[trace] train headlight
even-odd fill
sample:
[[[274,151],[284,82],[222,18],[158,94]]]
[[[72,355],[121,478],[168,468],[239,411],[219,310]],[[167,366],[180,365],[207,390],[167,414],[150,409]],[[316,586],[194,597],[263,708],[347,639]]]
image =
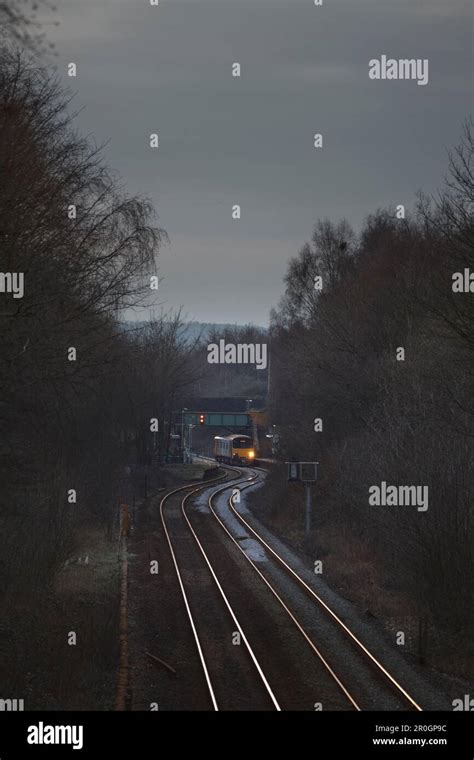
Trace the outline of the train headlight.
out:
[[[249,450],[249,458],[253,458],[255,457],[255,453],[252,449],[250,452]]]

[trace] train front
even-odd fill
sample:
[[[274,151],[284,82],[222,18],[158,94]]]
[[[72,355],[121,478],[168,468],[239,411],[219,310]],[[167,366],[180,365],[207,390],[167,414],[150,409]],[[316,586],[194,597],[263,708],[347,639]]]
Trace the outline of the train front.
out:
[[[233,460],[242,465],[250,465],[256,459],[256,451],[252,439],[248,436],[241,436],[233,439]]]

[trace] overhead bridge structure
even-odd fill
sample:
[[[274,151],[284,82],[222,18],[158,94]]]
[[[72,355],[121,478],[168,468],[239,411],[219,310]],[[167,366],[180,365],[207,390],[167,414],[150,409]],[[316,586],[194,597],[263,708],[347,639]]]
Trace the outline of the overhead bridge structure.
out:
[[[203,412],[187,411],[182,414],[184,425],[203,425],[209,427],[248,428],[252,428],[252,421],[250,415],[245,413],[213,412]]]
[[[260,451],[262,442],[265,438],[265,432],[267,423],[265,410],[266,398],[226,397],[196,397],[186,399],[181,410],[176,410],[173,415],[174,431],[182,441],[181,448],[187,451],[194,450],[207,454],[212,451],[213,440],[216,435],[228,435],[233,432],[252,436],[255,448]]]

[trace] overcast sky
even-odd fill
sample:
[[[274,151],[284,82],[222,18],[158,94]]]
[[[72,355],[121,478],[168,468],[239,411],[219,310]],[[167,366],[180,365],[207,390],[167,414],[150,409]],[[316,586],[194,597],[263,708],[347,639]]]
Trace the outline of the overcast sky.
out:
[[[357,229],[364,217],[378,207],[400,203],[410,206],[419,188],[431,193],[441,182],[447,166],[446,150],[458,142],[463,122],[472,109],[472,12],[469,0],[324,0],[323,7],[315,7],[312,0],[160,0],[158,7],[151,7],[148,0],[56,0],[59,27],[48,32],[58,52],[55,62],[65,82],[77,92],[78,127],[100,141],[110,141],[104,153],[123,178],[127,190],[151,197],[171,241],[160,255],[160,302],[169,308],[183,306],[189,320],[267,324],[270,307],[279,301],[287,260],[298,252],[319,217],[347,217]],[[420,87],[415,81],[373,81],[368,78],[368,61],[384,54],[392,58],[429,58],[429,85]],[[241,204],[242,218],[238,222],[230,217],[232,204]],[[77,79],[66,77],[68,61],[78,65]],[[159,149],[149,148],[149,134],[159,132]],[[323,133],[323,149],[313,148],[313,133]],[[241,63],[241,79],[231,77],[232,62]]]

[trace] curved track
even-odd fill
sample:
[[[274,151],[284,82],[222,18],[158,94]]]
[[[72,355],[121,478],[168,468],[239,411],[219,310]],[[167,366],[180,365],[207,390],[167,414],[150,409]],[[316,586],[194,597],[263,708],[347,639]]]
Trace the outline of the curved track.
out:
[[[185,583],[180,565],[172,538],[172,534],[167,521],[165,508],[169,501],[174,495],[184,491],[189,491],[181,500],[181,513],[206,565],[221,599],[232,622],[236,627],[244,644],[249,659],[258,677],[259,684],[263,689],[268,700],[273,708],[279,711],[280,707],[275,695],[251,646],[241,623],[236,615],[213,567],[211,560],[193,528],[186,513],[185,506],[188,499],[209,488],[209,484],[226,476],[222,476],[199,486],[185,486],[175,489],[164,496],[160,503],[160,515],[163,527],[168,544],[188,618],[204,676],[212,707],[216,711],[220,709],[218,702],[214,680],[211,676],[213,653],[209,650],[205,653],[201,635],[196,620],[196,610],[192,608],[190,584]]]
[[[276,641],[272,642],[278,666],[276,670],[268,658],[273,649],[262,653],[261,631],[257,630],[246,605],[238,602],[238,593],[228,579],[225,563],[235,562],[236,548],[245,568],[251,566],[250,574],[262,581],[256,594],[270,591],[273,599],[273,615],[279,615],[277,627],[296,629],[299,643],[295,645],[304,660],[301,644],[307,645],[313,658],[318,660],[319,673],[315,680],[319,686],[324,678],[336,689],[350,709],[361,710],[361,702],[353,685],[348,687],[347,674],[341,676],[338,656],[324,654],[320,642],[315,644],[314,627],[305,623],[287,591],[282,591],[282,584],[275,583],[275,577],[262,571],[241,545],[217,509],[217,500],[226,490],[239,486],[240,490],[253,486],[261,476],[258,468],[246,469],[226,465],[225,470],[237,476],[213,489],[207,499],[208,513],[216,521],[210,524],[208,518],[192,509],[192,500],[199,496],[213,484],[223,480],[224,475],[202,484],[182,486],[166,494],[160,502],[160,515],[199,659],[212,709],[227,709],[225,696],[218,698],[218,689],[225,695],[222,685],[222,656],[220,672],[214,661],[218,659],[215,646],[216,636],[230,635],[228,627],[239,634],[244,645],[238,656],[227,653],[229,671],[237,668],[234,682],[256,695],[257,709],[282,709],[270,683],[280,685],[285,669]],[[360,657],[367,673],[367,665],[403,704],[403,709],[422,710],[419,704],[330,606],[290,565],[284,558],[234,506],[232,494],[227,502],[232,514],[269,555],[272,565],[276,565],[298,589],[309,597],[352,646]],[[202,573],[205,567],[214,595],[198,584],[189,581],[193,573]],[[217,524],[224,532],[231,541],[227,544],[211,536],[212,524]],[[257,616],[268,614],[266,601],[255,608]],[[245,570],[247,584],[240,593],[249,593],[249,583],[255,585]],[[203,614],[202,606],[214,605],[212,614]],[[286,663],[286,680],[292,677],[291,664]],[[222,548],[233,554],[235,559],[223,558]],[[248,631],[254,629],[253,646]],[[238,612],[228,595],[236,600]],[[243,584],[242,571],[238,568],[239,577]],[[177,496],[180,500],[179,507],[175,502]],[[208,631],[212,623],[215,631]]]
[[[370,663],[381,675],[395,692],[402,697],[412,710],[422,711],[422,707],[417,702],[399,682],[341,619],[337,614],[306,582],[286,561],[257,531],[242,515],[235,507],[232,496],[228,498],[228,505],[234,515],[284,569],[299,585],[324,611],[347,637],[367,659]],[[235,540],[212,507],[211,498],[208,505],[215,517],[229,536]],[[256,484],[258,478],[258,474],[246,478],[247,484],[244,489]],[[252,561],[247,557],[254,568],[267,584],[270,585]],[[235,542],[244,553],[239,544]],[[258,468],[251,468],[258,471]]]

